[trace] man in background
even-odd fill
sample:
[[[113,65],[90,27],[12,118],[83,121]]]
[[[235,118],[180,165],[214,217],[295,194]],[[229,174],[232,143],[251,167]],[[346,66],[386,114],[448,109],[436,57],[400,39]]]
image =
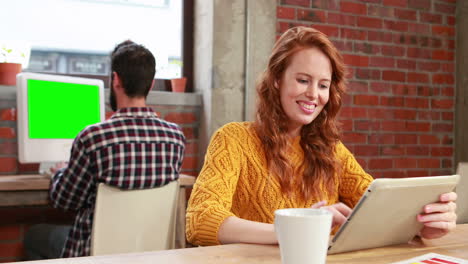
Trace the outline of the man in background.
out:
[[[162,186],[178,179],[185,147],[185,137],[177,125],[160,119],[154,111],[146,105],[146,98],[154,83],[155,69],[155,58],[147,48],[128,40],[117,45],[111,54],[110,104],[115,113],[109,120],[87,127],[77,136],[72,147],[69,163],[62,168],[56,167],[50,189],[50,198],[54,207],[77,212],[73,226],[61,226],[44,224],[31,227],[25,237],[25,249],[28,260],[37,259],[86,256],[90,255],[92,224],[98,183],[102,182],[123,189],[142,189]]]

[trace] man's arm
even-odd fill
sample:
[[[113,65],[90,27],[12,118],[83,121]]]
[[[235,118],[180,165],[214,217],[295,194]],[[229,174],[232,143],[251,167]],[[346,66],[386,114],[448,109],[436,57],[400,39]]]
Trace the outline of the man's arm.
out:
[[[70,159],[68,165],[65,169],[58,170],[56,174],[53,176],[50,191],[50,197],[53,207],[60,208],[66,210],[78,210],[83,206],[89,194],[90,190],[93,185],[92,177],[93,173],[91,170],[89,153],[86,153],[86,150],[79,136],[73,144]]]

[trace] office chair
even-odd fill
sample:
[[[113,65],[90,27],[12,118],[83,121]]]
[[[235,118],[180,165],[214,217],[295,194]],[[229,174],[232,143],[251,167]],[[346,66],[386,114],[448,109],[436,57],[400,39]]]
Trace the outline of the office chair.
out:
[[[178,181],[174,181],[164,186],[150,189],[134,190],[124,190],[101,183],[98,186],[92,231],[91,244],[91,255],[100,255],[124,253],[149,251],[170,249],[174,248],[177,198],[178,197],[179,185]]]
[[[456,187],[457,199],[456,203],[457,205],[457,224],[468,223],[468,162],[460,162],[458,166],[457,173],[460,177],[460,180]]]

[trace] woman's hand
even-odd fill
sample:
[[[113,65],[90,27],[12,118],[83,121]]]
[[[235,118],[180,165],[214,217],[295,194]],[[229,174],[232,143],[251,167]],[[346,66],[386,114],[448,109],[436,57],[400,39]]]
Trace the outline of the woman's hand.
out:
[[[352,210],[351,208],[350,208],[346,205],[342,203],[337,203],[332,205],[326,206],[327,201],[321,201],[311,206],[311,208],[316,209],[322,208],[325,209],[333,214],[332,227],[339,226],[346,222],[347,217],[351,214]]]
[[[425,205],[422,213],[417,216],[418,221],[424,224],[424,226],[420,232],[420,236],[427,239],[432,239],[442,237],[448,233],[456,227],[456,221],[457,217],[455,212],[456,208],[456,204],[457,194],[453,192],[442,194],[439,198],[439,202],[431,204]]]

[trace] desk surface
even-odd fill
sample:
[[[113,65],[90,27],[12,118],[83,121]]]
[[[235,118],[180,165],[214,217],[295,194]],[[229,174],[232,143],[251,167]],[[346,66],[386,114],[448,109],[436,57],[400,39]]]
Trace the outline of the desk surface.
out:
[[[277,264],[281,264],[278,246],[239,244],[233,244],[231,245],[215,246],[151,252],[127,254],[89,257],[70,259],[62,259],[32,262],[36,264],[53,264],[64,263],[87,264],[111,263],[116,264],[120,263],[124,264],[137,263],[141,264],[164,263],[178,264],[197,263],[211,264],[250,263]],[[429,241],[414,241],[413,243],[358,251],[327,256],[327,263],[353,263],[357,264],[384,263],[389,263],[408,259],[432,252],[465,259],[468,259],[468,224],[463,225],[458,225],[455,231],[443,238]]]
[[[2,175],[0,178],[0,191],[16,191],[39,190],[48,190],[50,183],[50,177],[42,175]],[[195,177],[189,175],[181,174],[179,180],[181,187],[191,187],[195,182]]]

